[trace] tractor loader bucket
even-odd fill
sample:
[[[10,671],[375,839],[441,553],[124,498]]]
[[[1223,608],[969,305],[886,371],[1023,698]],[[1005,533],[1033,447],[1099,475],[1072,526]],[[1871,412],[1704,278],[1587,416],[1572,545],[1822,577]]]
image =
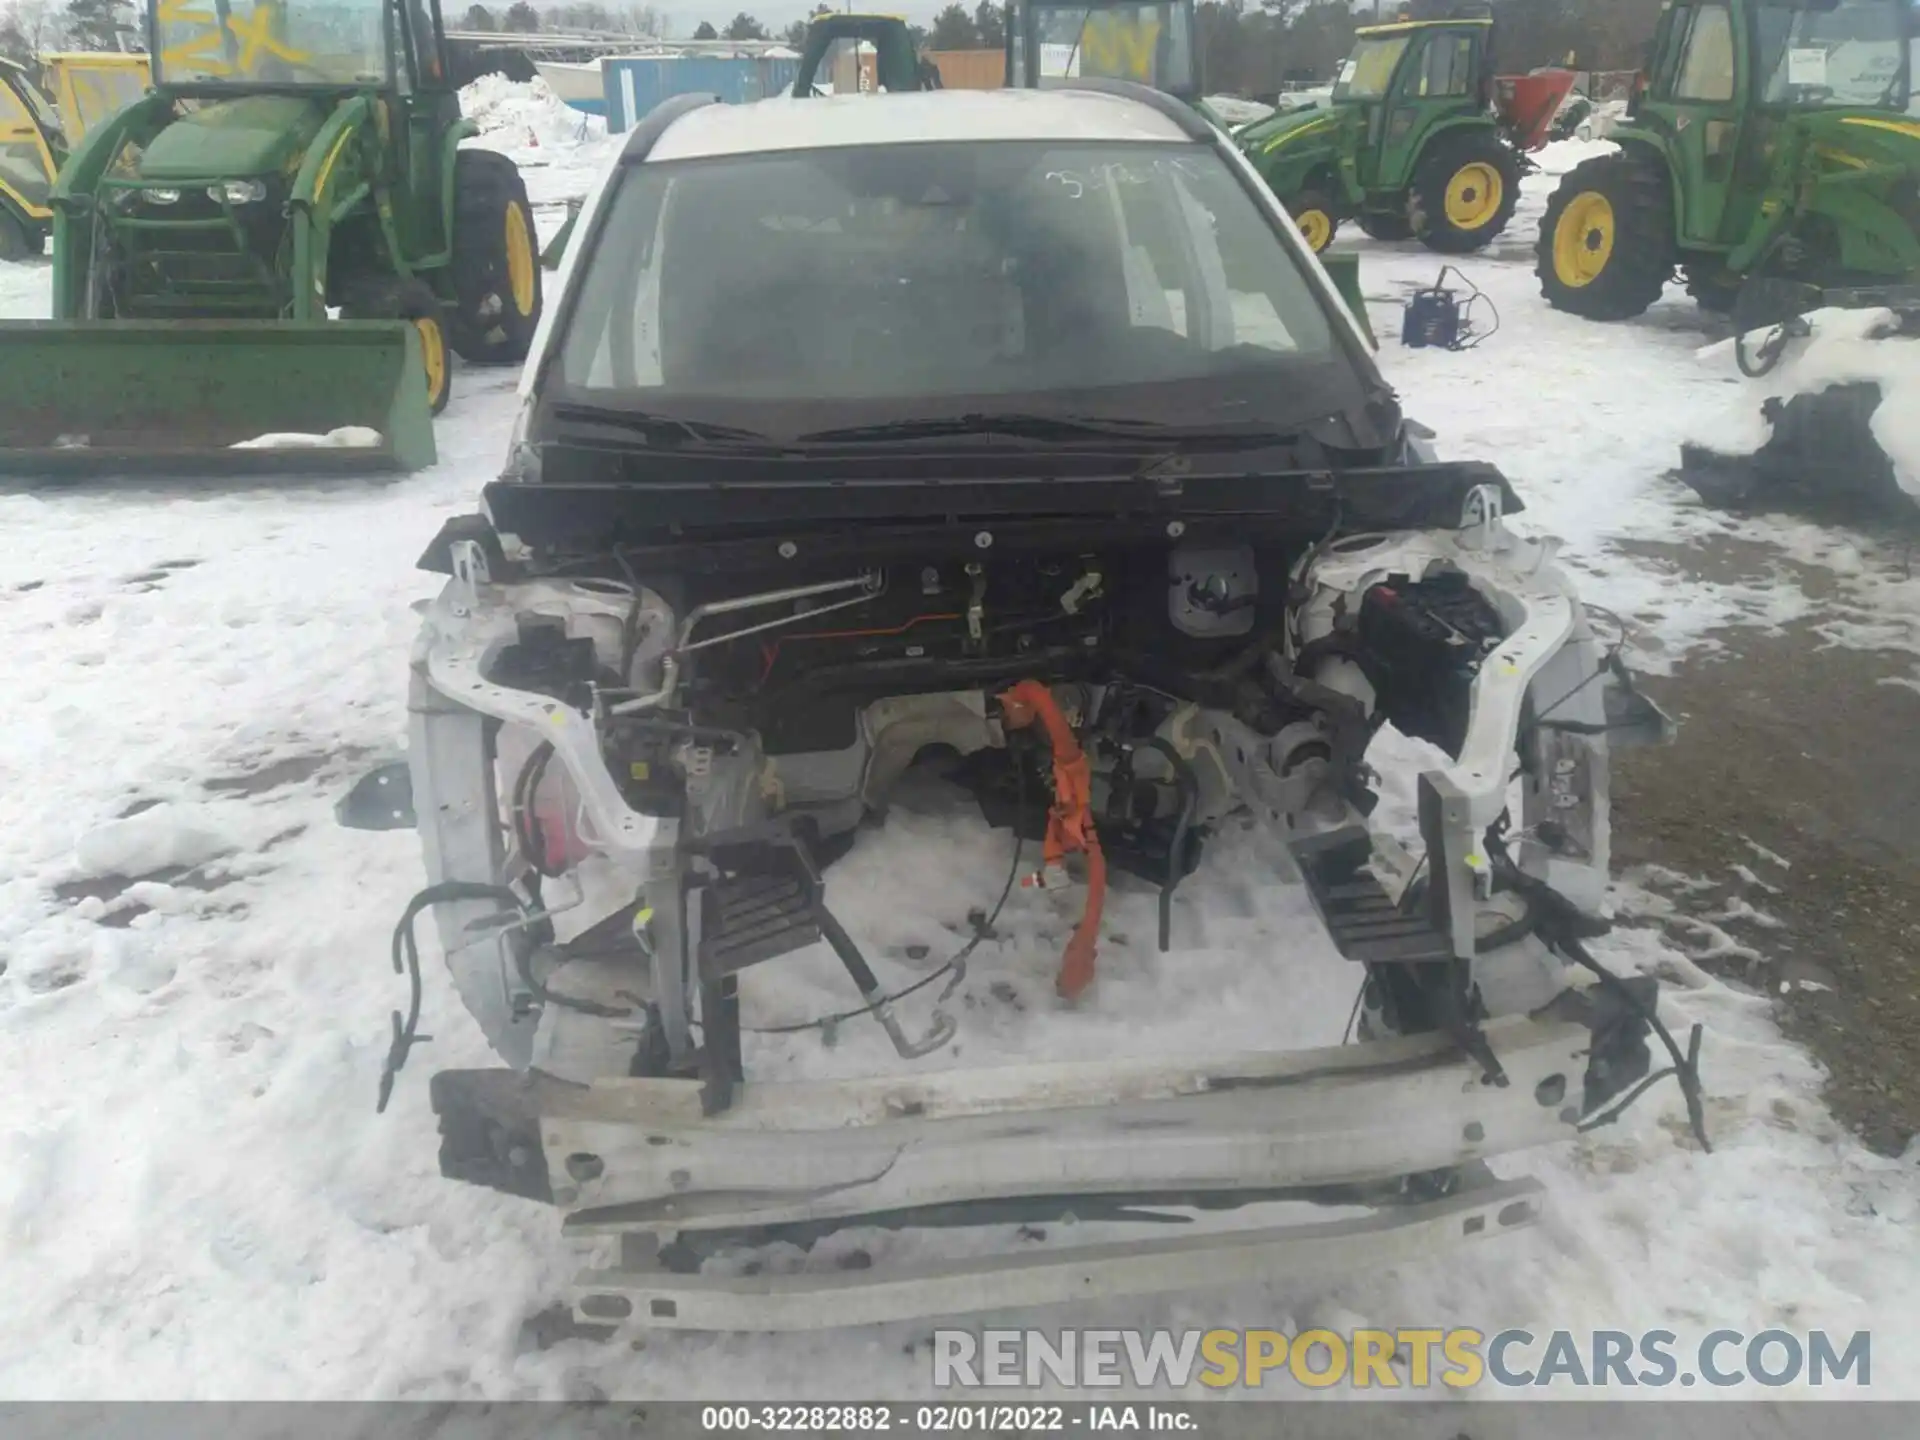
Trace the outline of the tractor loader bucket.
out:
[[[108,320],[0,322],[0,474],[314,475],[415,470],[434,464],[436,454],[419,339],[412,325],[395,321],[344,322]]]

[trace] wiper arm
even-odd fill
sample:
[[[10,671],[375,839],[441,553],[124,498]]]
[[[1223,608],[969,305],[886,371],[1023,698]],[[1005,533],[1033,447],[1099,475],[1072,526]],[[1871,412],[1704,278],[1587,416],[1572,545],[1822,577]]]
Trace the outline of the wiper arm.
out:
[[[570,403],[558,403],[552,413],[556,419],[588,422],[642,434],[651,442],[670,446],[690,440],[698,443],[771,445],[776,443],[768,436],[752,430],[683,417]]]
[[[796,437],[800,444],[862,443],[967,436],[997,435],[1045,441],[1069,441],[1093,438],[1116,438],[1153,443],[1204,441],[1251,443],[1281,443],[1299,438],[1292,432],[1276,432],[1256,426],[1186,427],[1124,417],[1058,416],[1016,412],[913,418],[873,425],[812,432]]]

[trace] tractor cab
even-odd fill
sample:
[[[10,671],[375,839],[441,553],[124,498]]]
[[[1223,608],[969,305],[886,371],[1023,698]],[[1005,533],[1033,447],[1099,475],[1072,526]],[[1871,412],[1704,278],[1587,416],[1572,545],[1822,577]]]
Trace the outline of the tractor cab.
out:
[[[1192,0],[1151,0],[1147,3],[1119,3],[1115,0],[1012,0],[1008,6],[1005,80],[1008,87],[1031,88],[1075,78],[1119,79],[1144,84],[1199,107],[1203,91]]]
[[[57,116],[22,66],[0,58],[0,260],[17,260],[41,253],[51,217],[50,194],[59,165],[65,159],[66,145]]]
[[[809,22],[806,43],[791,94],[796,98],[857,93],[900,92],[940,88],[938,70],[918,56],[905,18],[891,15],[828,13],[817,15]]]

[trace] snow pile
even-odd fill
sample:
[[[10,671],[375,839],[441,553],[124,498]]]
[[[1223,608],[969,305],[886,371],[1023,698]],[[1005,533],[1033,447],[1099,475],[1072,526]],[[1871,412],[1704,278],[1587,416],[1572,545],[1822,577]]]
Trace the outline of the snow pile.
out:
[[[148,875],[175,868],[188,869],[240,849],[240,841],[209,805],[163,804],[98,826],[84,833],[75,847],[76,874],[87,877]]]
[[[583,198],[616,152],[620,137],[608,135],[605,117],[586,114],[565,105],[542,79],[517,83],[497,74],[482,76],[460,92],[463,115],[480,126],[480,133],[462,144],[504,153],[516,163],[526,186],[542,243],[549,241],[564,222],[566,203]]]
[[[1920,499],[1920,337],[1898,335],[1899,321],[1892,311],[1882,308],[1851,310],[1828,308],[1807,315],[1813,334],[1804,340],[1791,341],[1780,366],[1753,386],[1743,386],[1728,407],[1701,415],[1694,441],[1722,454],[1750,454],[1766,443],[1772,428],[1761,412],[1765,400],[1820,392],[1834,386],[1865,382],[1878,383],[1883,398],[1872,419],[1873,437],[1892,462],[1898,483],[1907,494]],[[1698,354],[1705,363],[1732,368],[1734,360],[1732,339],[1703,348]],[[1756,349],[1761,337],[1756,335],[1748,345]]]
[[[567,106],[542,79],[516,83],[497,73],[481,76],[460,91],[462,114],[481,128],[474,143],[511,153],[524,149],[573,146],[606,135],[604,117],[593,116]]]
[[[1613,141],[1573,138],[1550,142],[1534,153],[1531,158],[1540,171],[1547,175],[1557,177],[1565,174],[1586,161],[1612,153],[1619,148]]]
[[[1231,95],[1210,95],[1203,102],[1231,126],[1238,126],[1257,122],[1275,114],[1274,107],[1258,102]]]
[[[235,443],[231,448],[244,449],[376,448],[384,443],[383,434],[369,427],[348,425],[322,433],[298,432],[273,432]]]

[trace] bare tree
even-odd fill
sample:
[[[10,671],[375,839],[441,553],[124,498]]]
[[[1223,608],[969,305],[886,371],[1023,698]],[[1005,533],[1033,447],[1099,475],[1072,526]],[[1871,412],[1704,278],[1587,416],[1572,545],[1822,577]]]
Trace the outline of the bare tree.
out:
[[[664,37],[666,31],[663,15],[654,5],[631,4],[616,14],[616,20],[620,28],[626,33],[656,38]]]
[[[122,51],[135,31],[127,0],[69,0],[64,17],[67,41],[83,51]]]
[[[60,48],[67,43],[63,14],[47,0],[15,0],[8,10],[7,23],[20,35],[29,58]]]
[[[0,58],[5,58],[23,66],[30,66],[35,58],[35,53],[16,15],[10,12],[0,17]]]
[[[1006,42],[1005,19],[1005,8],[992,0],[979,0],[972,16],[978,45],[986,49],[1003,49]]]

